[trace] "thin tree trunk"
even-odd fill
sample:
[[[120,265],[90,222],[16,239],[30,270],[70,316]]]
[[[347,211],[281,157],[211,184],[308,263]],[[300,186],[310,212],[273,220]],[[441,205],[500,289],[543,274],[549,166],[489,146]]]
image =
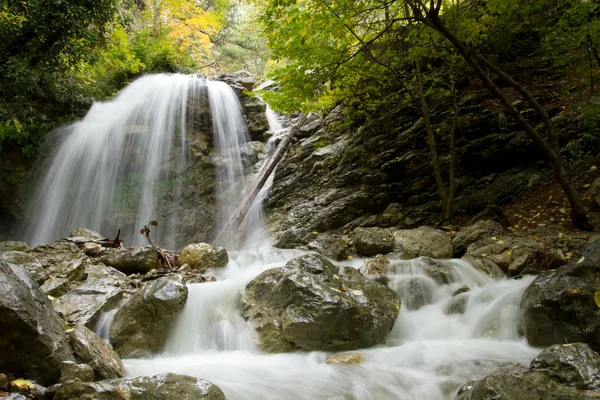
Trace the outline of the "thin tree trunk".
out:
[[[505,76],[514,81],[498,68],[470,49],[437,18],[426,18],[420,17],[423,22],[435,29],[448,39],[476,73],[484,82],[488,88],[501,102],[510,114],[514,117],[537,146],[543,151],[551,165],[556,178],[562,187],[571,205],[571,216],[574,226],[580,229],[587,230],[593,229],[588,221],[581,198],[569,178],[559,153],[557,142],[552,136],[553,130],[548,132],[550,141],[546,141],[527,121],[497,86],[491,80],[477,61],[485,60],[484,65],[497,74],[506,81]],[[523,96],[532,99],[531,105],[537,104],[531,95],[519,85],[527,96]],[[542,109],[541,116],[547,115]]]
[[[454,198],[455,190],[455,175],[456,153],[455,139],[458,122],[458,108],[455,83],[456,82],[456,78],[453,74],[451,86],[451,92],[453,103],[453,121],[450,136],[450,150],[449,148],[450,158],[449,173],[448,190],[447,205],[444,216],[446,220],[451,220],[453,213]]]
[[[429,146],[433,171],[435,179],[442,205],[444,217],[447,214],[448,198],[442,179],[434,133],[433,132],[430,121],[430,117],[424,91],[422,75],[418,59],[415,63],[418,81],[418,90],[421,103],[421,109],[427,134],[427,142]]]

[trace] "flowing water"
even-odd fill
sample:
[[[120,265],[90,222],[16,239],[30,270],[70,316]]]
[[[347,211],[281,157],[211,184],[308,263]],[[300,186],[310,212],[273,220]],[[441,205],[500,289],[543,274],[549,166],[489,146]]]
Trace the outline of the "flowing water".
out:
[[[520,280],[496,280],[480,272],[462,260],[447,260],[442,262],[453,271],[449,284],[438,284],[422,272],[423,260],[393,261],[388,271],[391,287],[401,293],[403,305],[395,326],[384,344],[372,348],[356,350],[366,358],[361,365],[330,365],[325,363],[328,353],[316,352],[267,355],[257,350],[255,333],[250,323],[243,320],[238,309],[239,297],[247,282],[266,269],[282,266],[287,261],[304,253],[300,251],[264,248],[230,253],[230,264],[218,273],[216,282],[189,285],[189,296],[186,306],[171,327],[163,354],[150,359],[124,360],[129,375],[148,375],[167,371],[205,378],[218,385],[230,400],[275,399],[424,399],[450,399],[462,383],[485,376],[498,367],[518,362],[526,364],[541,351],[528,345],[517,333],[518,306],[521,295],[533,278],[528,276]],[[457,299],[464,302],[464,313],[451,314],[448,310]],[[422,282],[419,290],[406,291],[406,282],[415,281]],[[465,284],[472,290],[455,297],[451,294]],[[359,267],[363,260],[354,260],[343,264]]]

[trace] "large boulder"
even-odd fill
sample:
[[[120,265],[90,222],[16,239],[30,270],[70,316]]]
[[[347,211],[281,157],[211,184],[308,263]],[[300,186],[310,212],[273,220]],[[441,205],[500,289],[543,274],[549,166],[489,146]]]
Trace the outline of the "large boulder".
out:
[[[357,270],[351,267],[335,266],[321,255],[309,254],[291,260],[283,267],[265,271],[246,286],[242,301],[242,313],[245,318],[253,321],[258,334],[259,345],[262,350],[272,353],[300,350],[341,351],[369,347],[383,342],[395,323],[400,307],[400,300],[394,291],[383,285],[367,279]]]
[[[18,265],[27,270],[38,285],[42,285],[44,281],[48,279],[49,275],[43,266],[35,256],[31,254],[20,251],[8,251],[0,254],[0,260],[4,260],[11,264]]]
[[[335,260],[341,261],[347,259],[350,254],[350,250],[345,241],[338,237],[326,234],[319,234],[314,240],[308,243],[307,247]]]
[[[80,324],[92,329],[98,317],[102,312],[107,311],[116,307],[123,297],[124,289],[130,285],[127,276],[113,268],[100,264],[97,265],[89,265],[85,267],[85,271],[87,278],[84,282],[74,287],[68,292],[55,300],[53,304],[56,311],[63,316],[68,323],[75,325]]]
[[[124,367],[119,357],[108,344],[93,332],[84,326],[79,325],[69,333],[69,341],[79,361],[92,367],[96,380],[124,377],[125,373]]]
[[[210,268],[217,268],[226,266],[229,260],[226,249],[220,247],[216,247],[206,243],[198,243],[196,244],[191,244],[182,249],[179,254],[178,261],[179,266],[186,264],[191,268],[203,273]]]
[[[506,233],[506,231],[500,223],[492,220],[480,220],[475,223],[462,228],[456,235],[452,241],[454,257],[462,257],[467,252],[467,248],[472,244],[479,241],[484,238],[490,238],[500,236]]]
[[[452,245],[450,239],[441,231],[426,226],[422,226],[416,229],[406,230],[400,230],[395,232],[394,250],[400,252],[404,259],[411,259],[421,256],[430,257],[435,259],[444,258],[451,258],[453,255]]]
[[[43,384],[51,384],[59,381],[61,374],[61,366],[64,361],[74,361],[70,348],[64,338],[62,322],[53,309],[47,297],[39,288],[33,279],[23,268],[0,260],[0,370],[20,375],[24,375]]]
[[[109,380],[95,383],[74,381],[67,382],[61,385],[54,398],[56,400],[70,400],[74,399],[97,400],[225,400],[225,396],[219,387],[206,380],[172,373],[165,373],[153,376],[145,376],[134,378]]]
[[[74,230],[69,233],[69,238],[72,239],[76,238],[79,239],[86,241],[91,242],[104,239],[104,238],[100,233],[87,229],[83,228],[79,228]]]
[[[149,245],[131,249],[131,250],[123,248],[113,249],[97,259],[98,262],[101,262],[118,270],[126,274],[137,273],[146,273],[154,269],[159,268],[160,264],[156,251]]]
[[[534,400],[591,399],[600,398],[600,356],[583,343],[575,343],[566,345],[554,345],[541,352],[531,363],[529,368],[521,366],[509,367],[476,382],[469,382],[459,389],[456,400],[511,400],[515,399]]]
[[[391,252],[394,247],[394,237],[390,230],[378,228],[356,228],[353,233],[354,246],[358,254],[366,256],[374,256],[378,254],[385,254]]]
[[[116,313],[111,326],[110,339],[116,352],[123,358],[131,358],[146,357],[160,350],[163,346],[167,327],[177,314],[184,306],[187,299],[188,290],[181,278],[173,276],[160,278],[151,282],[133,295]]]
[[[86,256],[76,244],[67,240],[59,240],[52,243],[39,245],[30,251],[29,254],[37,258],[37,260],[41,263],[48,273],[50,275],[56,276],[67,270],[72,263],[80,263]]]
[[[561,267],[554,271],[547,271],[538,276],[525,291],[521,300],[520,329],[531,345],[540,346],[563,343],[580,342],[588,343],[592,349],[600,352],[600,240],[591,244],[568,265]]]

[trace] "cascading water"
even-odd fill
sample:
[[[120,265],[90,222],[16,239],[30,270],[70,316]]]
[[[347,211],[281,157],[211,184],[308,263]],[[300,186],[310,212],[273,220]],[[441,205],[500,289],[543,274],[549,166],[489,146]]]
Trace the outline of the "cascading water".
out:
[[[530,346],[517,334],[518,306],[521,294],[533,279],[525,276],[522,280],[494,279],[476,270],[469,263],[459,260],[441,261],[450,272],[447,283],[441,284],[424,273],[424,260],[394,261],[388,269],[391,287],[400,293],[403,305],[397,321],[385,344],[371,348],[357,350],[366,360],[358,365],[331,365],[324,363],[328,353],[319,352],[266,355],[257,350],[255,333],[250,323],[241,318],[238,306],[239,296],[248,281],[267,269],[281,266],[287,261],[304,253],[298,250],[261,249],[230,252],[230,264],[218,273],[216,282],[189,285],[189,296],[186,306],[171,328],[163,354],[150,359],[124,360],[127,370],[131,376],[153,374],[167,371],[205,378],[220,386],[229,400],[344,399],[368,400],[399,399],[450,399],[462,383],[483,377],[499,367],[518,362],[526,364],[540,352]],[[412,280],[422,283],[417,290],[406,291],[406,284]],[[471,290],[456,296],[452,295],[464,284]],[[452,311],[453,303],[462,303],[463,312]],[[342,264],[358,267],[363,260],[353,260]]]
[[[33,245],[65,236],[73,229],[83,227],[96,230],[108,237],[114,237],[118,229],[128,244],[141,245],[146,241],[138,231],[153,218],[159,219],[159,226],[152,229],[152,236],[159,245],[172,249],[182,247],[186,239],[182,233],[182,217],[179,206],[186,174],[191,165],[186,137],[190,132],[198,129],[211,130],[210,119],[215,138],[219,204],[218,220],[226,220],[245,185],[239,147],[248,139],[239,101],[233,90],[225,82],[211,81],[195,75],[162,74],[142,77],[128,86],[112,101],[94,104],[84,119],[65,129],[54,153],[42,170],[43,179],[31,204],[30,215],[24,236]]]

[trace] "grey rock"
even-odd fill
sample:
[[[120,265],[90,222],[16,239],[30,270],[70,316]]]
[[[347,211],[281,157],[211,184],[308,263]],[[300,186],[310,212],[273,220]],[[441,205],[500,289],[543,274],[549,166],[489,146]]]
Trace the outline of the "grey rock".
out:
[[[409,310],[416,310],[426,305],[433,303],[433,289],[435,285],[432,280],[422,276],[411,276],[410,278],[402,277],[393,284],[402,300],[402,306]]]
[[[0,254],[6,252],[13,251],[26,252],[29,250],[29,246],[25,242],[19,241],[3,241],[5,242],[0,242]]]
[[[350,254],[350,250],[345,241],[338,237],[335,237],[328,234],[319,234],[315,239],[308,243],[307,247],[335,260],[341,261],[347,259]]]
[[[389,260],[384,256],[379,254],[371,259],[367,259],[363,265],[360,269],[361,273],[366,276],[375,275],[387,275],[387,269],[389,265]]]
[[[376,228],[356,228],[353,233],[354,246],[358,254],[366,256],[374,256],[378,254],[385,254],[391,252],[394,247],[394,237],[390,231],[386,229]]]
[[[44,284],[40,287],[43,292],[50,296],[54,297],[58,297],[68,292],[70,284],[69,280],[65,278],[50,278],[44,282]]]
[[[67,322],[73,325],[80,324],[92,328],[101,312],[110,310],[115,307],[123,297],[124,289],[129,286],[127,276],[113,268],[101,264],[96,265],[88,265],[86,268],[87,279],[53,302],[54,309],[65,318]]]
[[[442,262],[433,259],[428,257],[420,257],[415,260],[415,264],[422,269],[424,274],[430,277],[439,284],[447,284],[453,282],[454,278],[452,268]]]
[[[585,343],[571,343],[573,344],[554,345],[549,347],[540,353],[531,363],[531,368],[536,371],[542,372],[555,380],[572,387],[579,389],[600,391],[600,355],[594,351]]]
[[[468,300],[468,296],[464,294],[459,294],[450,300],[445,310],[446,314],[464,314]]]
[[[108,344],[93,332],[84,326],[80,325],[68,333],[71,345],[77,358],[81,363],[88,364],[93,369],[95,378],[98,380],[102,379],[117,378],[125,376],[125,371],[122,363],[119,357]]]
[[[216,247],[206,243],[189,244],[179,252],[178,262],[178,266],[182,266],[186,264],[191,268],[203,273],[210,268],[218,268],[226,266],[229,260],[227,252],[223,247]]]
[[[81,238],[87,241],[91,242],[104,239],[104,238],[100,233],[87,229],[82,228],[78,228],[69,233],[69,238]]]
[[[481,220],[470,225],[463,227],[456,235],[452,241],[452,244],[454,253],[454,257],[462,257],[467,252],[467,248],[472,244],[481,240],[481,239],[501,236],[505,234],[506,232],[505,228],[497,222],[492,220]]]
[[[110,338],[115,350],[121,357],[130,358],[145,357],[157,352],[161,349],[164,343],[167,328],[179,312],[184,306],[187,299],[188,291],[184,283],[180,277],[173,276],[160,278],[155,281],[149,283],[131,297],[115,314],[111,327]]]
[[[129,250],[124,248],[112,249],[97,259],[97,262],[100,262],[112,267],[126,274],[139,273],[146,273],[151,270],[159,268],[160,265],[156,251],[152,247],[148,245]]]
[[[74,361],[71,351],[64,338],[62,323],[52,307],[47,297],[41,290],[29,274],[23,268],[0,260],[0,329],[0,370],[26,376],[37,381],[42,384],[51,384],[59,381],[62,362],[67,361]]]
[[[31,254],[19,251],[7,251],[7,252],[0,254],[0,260],[3,260],[11,264],[18,265],[27,270],[38,285],[42,285],[44,281],[48,279],[49,275],[37,258]]]
[[[223,392],[215,385],[203,379],[169,373],[165,373],[149,377],[145,376],[134,378],[109,380],[95,383],[74,381],[64,383],[56,393],[55,400],[70,400],[74,399],[91,400],[226,400]]]
[[[591,185],[589,189],[589,192],[597,204],[600,205],[600,178],[596,178]]]
[[[335,266],[322,256],[310,254],[293,259],[283,267],[265,271],[247,285],[242,300],[242,313],[245,318],[253,321],[258,334],[259,346],[264,351],[272,353],[300,350],[341,351],[369,347],[382,342],[393,327],[400,308],[400,300],[394,291],[380,284],[367,279],[355,268]]]
[[[402,253],[404,259],[411,259],[416,257],[423,256],[434,258],[451,258],[453,254],[451,241],[443,232],[426,226],[422,226],[418,228],[410,230],[400,230],[395,233],[394,250]]]
[[[547,271],[539,275],[525,291],[521,299],[520,328],[529,343],[535,346],[539,346],[577,342],[588,343],[593,350],[600,351],[600,322],[598,305],[595,300],[595,295],[600,287],[600,241],[591,244],[578,256],[573,258],[571,263],[554,271]]]
[[[57,276],[67,269],[70,264],[81,262],[86,256],[79,248],[77,245],[67,240],[60,240],[49,244],[41,244],[30,251],[29,254],[37,258],[39,261],[51,276]]]
[[[74,362],[68,361],[63,363],[61,370],[61,377],[60,382],[64,382],[77,379],[83,382],[90,382],[94,381],[94,372],[91,366],[84,364],[78,364]]]

